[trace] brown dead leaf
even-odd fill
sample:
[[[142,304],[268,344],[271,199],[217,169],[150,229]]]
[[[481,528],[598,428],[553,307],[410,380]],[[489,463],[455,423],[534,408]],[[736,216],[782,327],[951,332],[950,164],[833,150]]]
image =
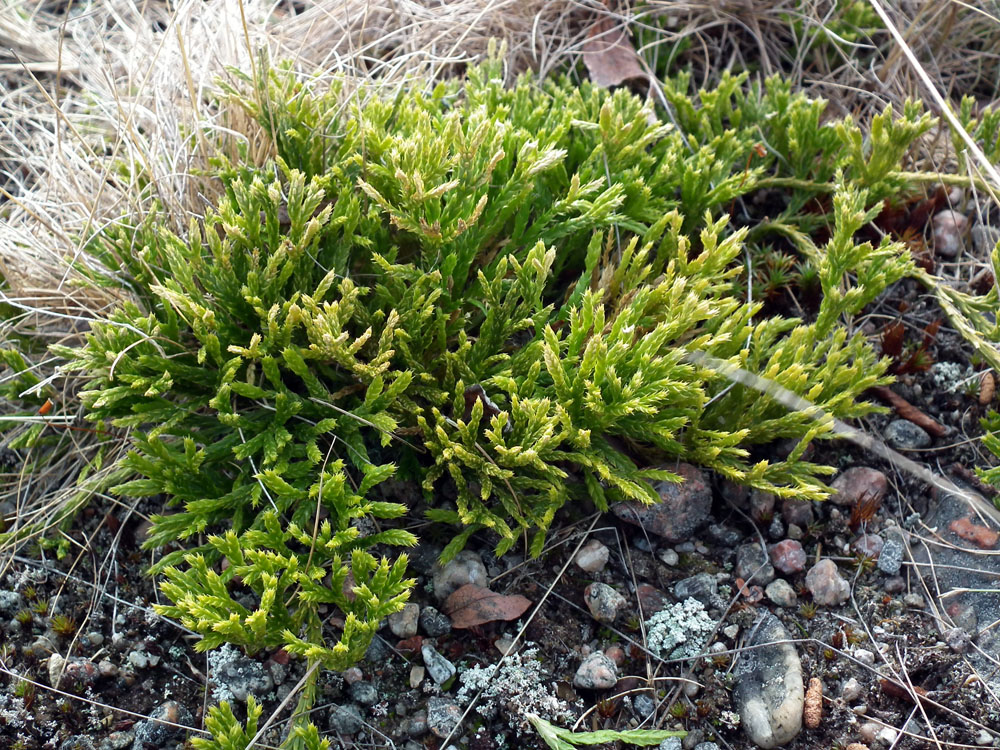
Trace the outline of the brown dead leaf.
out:
[[[597,20],[589,32],[583,46],[583,60],[593,82],[597,85],[605,88],[621,84],[628,80],[647,77],[640,58],[629,40],[624,27],[618,25],[614,19],[604,16]]]
[[[510,621],[520,617],[531,605],[531,601],[520,595],[505,596],[473,584],[465,584],[448,597],[443,606],[443,610],[451,619],[453,628],[466,629],[498,620]]]

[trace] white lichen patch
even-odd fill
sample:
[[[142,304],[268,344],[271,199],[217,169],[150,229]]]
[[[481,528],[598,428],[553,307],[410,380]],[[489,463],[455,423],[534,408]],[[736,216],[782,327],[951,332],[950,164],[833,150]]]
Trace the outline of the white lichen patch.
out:
[[[572,719],[569,705],[555,695],[553,682],[548,679],[538,658],[538,648],[530,647],[521,652],[508,654],[501,665],[475,666],[459,674],[461,685],[456,697],[465,706],[478,697],[475,709],[484,716],[492,716],[499,712],[506,718],[510,727],[521,734],[532,731],[526,714],[534,714],[548,721],[560,722]]]
[[[695,599],[690,598],[663,609],[653,615],[646,623],[647,642],[649,650],[662,658],[677,659],[694,657],[701,653],[716,624],[707,613],[703,604]]]

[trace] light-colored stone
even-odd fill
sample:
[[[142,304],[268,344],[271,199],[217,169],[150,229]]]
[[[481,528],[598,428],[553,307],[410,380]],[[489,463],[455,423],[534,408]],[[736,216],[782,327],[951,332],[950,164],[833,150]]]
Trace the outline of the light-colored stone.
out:
[[[428,673],[435,683],[441,685],[449,681],[456,673],[456,667],[442,655],[432,645],[424,643],[421,648],[422,657]]]
[[[594,652],[585,658],[575,674],[573,682],[574,686],[582,689],[605,690],[614,687],[617,682],[617,672],[614,662],[602,652]]]
[[[822,606],[833,606],[841,604],[848,600],[850,593],[850,585],[840,574],[836,565],[832,560],[824,559],[815,564],[806,575],[805,583],[812,596],[815,603]]]
[[[787,631],[778,619],[769,613],[764,613],[753,626],[735,669],[735,683],[732,695],[733,704],[740,715],[742,725],[749,739],[760,748],[774,748],[789,742],[797,736],[801,730],[804,704],[804,690],[801,663]]]
[[[417,634],[418,627],[419,605],[412,603],[407,603],[400,611],[389,615],[388,620],[389,627],[392,633],[398,638],[402,639],[409,638]]]
[[[622,595],[609,585],[603,583],[595,582],[587,586],[584,597],[587,605],[593,617],[599,622],[609,624],[614,622],[620,610],[627,604],[627,600]]]
[[[489,578],[486,568],[479,556],[470,550],[462,550],[454,558],[443,566],[435,565],[433,579],[434,595],[440,601],[444,601],[449,595],[462,586],[468,584],[472,584],[488,589]]]
[[[597,539],[590,539],[580,550],[574,559],[577,566],[582,570],[589,573],[596,573],[601,571],[606,566],[610,556],[610,550]]]

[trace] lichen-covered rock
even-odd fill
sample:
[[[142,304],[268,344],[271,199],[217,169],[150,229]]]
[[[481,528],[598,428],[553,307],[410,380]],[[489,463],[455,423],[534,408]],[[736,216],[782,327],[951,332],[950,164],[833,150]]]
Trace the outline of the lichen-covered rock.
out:
[[[774,615],[765,612],[754,624],[735,669],[735,681],[732,697],[733,705],[740,715],[741,723],[749,739],[760,748],[774,748],[789,742],[801,731],[804,700],[803,677],[799,658],[786,629]]]
[[[618,591],[606,584],[597,582],[586,586],[584,597],[585,601],[593,617],[599,622],[607,624],[613,623],[617,617],[619,611],[627,604],[627,600]]]

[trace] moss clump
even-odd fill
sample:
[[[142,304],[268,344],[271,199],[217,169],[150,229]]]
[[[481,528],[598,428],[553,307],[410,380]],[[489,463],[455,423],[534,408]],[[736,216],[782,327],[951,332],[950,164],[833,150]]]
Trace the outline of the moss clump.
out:
[[[789,411],[688,358],[696,350],[774,381],[841,419],[867,413],[859,394],[884,380],[885,363],[839,324],[911,268],[897,245],[858,243],[854,236],[905,183],[894,170],[910,142],[930,124],[915,108],[878,117],[869,142],[851,122],[823,124],[824,104],[795,96],[777,79],[753,88],[734,76],[692,97],[684,77],[666,83],[680,131],[628,92],[525,79],[505,89],[496,62],[471,70],[466,81],[391,97],[374,90],[346,98],[339,87],[316,93],[281,68],[236,95],[274,139],[278,158],[263,168],[220,162],[224,197],[181,235],[163,227],[154,213],[135,225],[111,227],[89,247],[134,297],[98,324],[80,349],[61,351],[92,384],[81,397],[92,420],[129,431],[134,447],[123,466],[137,477],[116,490],[130,497],[165,495],[172,514],[156,516],[148,547],[210,536],[199,547],[173,551],[156,564],[173,605],[159,608],[204,636],[201,649],[231,642],[252,651],[279,647],[338,669],[358,659],[382,618],[402,607],[410,587],[401,548],[415,537],[393,523],[408,510],[378,487],[397,471],[424,488],[430,520],[460,525],[444,556],[455,555],[475,531],[488,530],[502,553],[525,534],[537,555],[556,512],[569,501],[658,500],[650,481],[679,479],[663,465],[682,458],[777,495],[822,499],[829,468],[802,459],[809,441],[829,434],[831,422]],[[778,237],[810,263],[823,296],[811,321],[768,315],[742,292],[743,252]],[[780,195],[781,210],[768,220],[734,228],[726,217],[738,201],[765,188]],[[756,460],[754,449],[787,438],[797,445],[783,461]],[[334,630],[319,612],[331,606],[343,612],[343,626]],[[254,594],[252,607],[231,594],[236,579]],[[299,705],[311,705],[313,682]]]

